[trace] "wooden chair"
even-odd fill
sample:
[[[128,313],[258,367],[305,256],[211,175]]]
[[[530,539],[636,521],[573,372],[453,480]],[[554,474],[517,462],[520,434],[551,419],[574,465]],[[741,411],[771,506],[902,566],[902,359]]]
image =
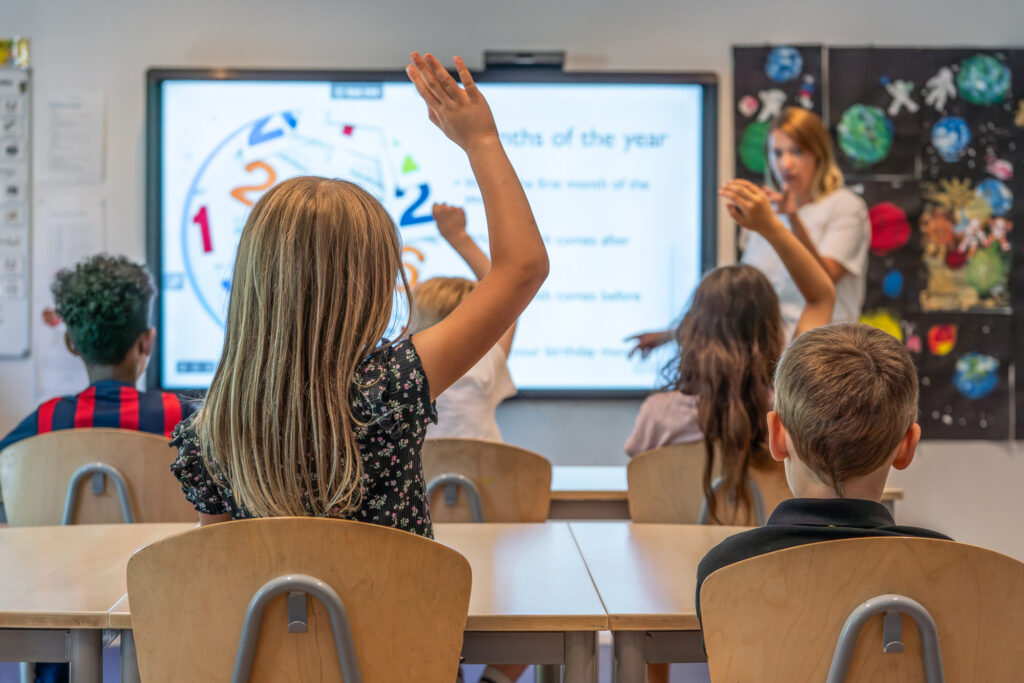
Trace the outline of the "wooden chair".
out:
[[[551,464],[546,458],[530,451],[499,442],[461,438],[426,439],[422,451],[423,466],[430,496],[431,517],[434,522],[473,522],[472,495],[467,489],[476,488],[484,522],[545,522],[548,516],[551,496]],[[462,477],[446,477],[444,481],[461,483],[437,484],[439,477],[458,474]]]
[[[936,624],[942,663],[947,681],[1019,681],[1024,663],[1024,563],[983,548],[942,540],[896,537],[841,540],[800,546],[745,560],[712,573],[704,582],[700,597],[704,636],[712,681],[925,681],[921,634],[909,619],[899,619],[885,629],[883,614],[869,618],[858,635],[847,678],[828,678],[839,636],[849,616],[863,603],[887,594],[897,594],[919,602]],[[903,642],[904,654],[883,654],[883,630],[888,632],[887,642]],[[901,635],[890,628],[901,622]]]
[[[704,499],[702,481],[705,458],[704,441],[666,446],[641,453],[632,458],[627,467],[628,490],[627,495],[631,520],[640,523],[662,523],[695,524],[700,521]],[[764,502],[764,517],[768,515],[781,500],[792,497],[787,485],[783,468],[779,466],[764,469],[750,468],[748,474],[750,480],[758,489]],[[737,525],[752,525],[756,523],[756,514],[752,513],[742,519],[736,519],[736,512],[719,500],[719,516],[725,523]]]
[[[671,445],[640,453],[630,459],[627,468],[628,491],[627,497],[631,521],[641,523],[666,523],[697,524],[704,497],[702,480],[705,458],[705,447],[703,441]]]
[[[344,606],[363,683],[391,683],[395,681],[455,681],[469,605],[472,572],[465,558],[450,548],[411,533],[376,525],[331,519],[273,518],[222,523],[179,534],[142,549],[128,561],[127,579],[134,637],[142,680],[152,683],[206,680],[220,682],[231,680],[249,603],[257,592],[282,575],[306,574],[320,581],[323,590],[335,592]],[[268,601],[261,623],[251,626],[259,636],[250,681],[280,683],[343,680],[332,625],[323,603],[282,594]],[[296,602],[300,608],[309,604],[305,632],[291,632],[297,623]]]
[[[127,500],[135,522],[188,522],[197,520],[197,514],[181,492],[180,486],[168,469],[177,454],[164,436],[129,430],[102,428],[85,428],[53,431],[28,438],[13,444],[0,452],[0,487],[4,492],[4,502],[10,526],[61,525],[70,481],[80,467],[99,462],[113,468],[124,478]],[[115,476],[103,476],[103,492],[95,494],[96,476],[84,476],[75,488],[77,503],[68,513],[74,523],[117,523],[125,521]]]

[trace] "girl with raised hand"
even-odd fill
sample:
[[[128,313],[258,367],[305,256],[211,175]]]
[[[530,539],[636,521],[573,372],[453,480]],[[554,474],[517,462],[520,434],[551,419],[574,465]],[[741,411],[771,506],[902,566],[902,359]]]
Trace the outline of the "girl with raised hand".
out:
[[[300,177],[283,182],[266,193],[253,208],[240,238],[231,289],[223,354],[202,410],[175,430],[174,443],[180,450],[172,469],[204,523],[251,517],[292,515],[337,517],[381,524],[432,537],[420,455],[426,424],[435,417],[433,400],[494,346],[531,300],[548,273],[547,255],[523,189],[501,145],[491,111],[461,59],[455,58],[462,88],[432,55],[413,54],[407,73],[428,106],[430,120],[466,152],[477,180],[487,215],[492,266],[478,286],[445,320],[396,344],[385,340],[396,291],[409,298],[397,228],[381,204],[356,184],[316,177]]]

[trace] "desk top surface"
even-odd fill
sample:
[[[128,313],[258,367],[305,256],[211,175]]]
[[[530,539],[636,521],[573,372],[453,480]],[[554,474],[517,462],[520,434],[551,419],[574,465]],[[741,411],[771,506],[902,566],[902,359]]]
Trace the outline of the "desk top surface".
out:
[[[614,466],[552,466],[552,499],[561,501],[572,500],[625,500],[628,487],[626,465]],[[895,487],[886,487],[883,493],[883,501],[903,499],[903,490]]]
[[[570,527],[609,615],[609,625],[612,630],[698,630],[695,602],[697,564],[707,551],[726,537],[745,529],[741,527],[655,524],[634,524],[622,522],[584,522],[571,522]]]
[[[473,575],[467,630],[484,631],[520,631],[603,630],[608,628],[608,618],[567,523],[542,524],[438,524],[434,526],[436,539],[463,554],[470,563]],[[112,602],[107,626],[111,628],[131,628],[130,603],[122,590],[121,595]]]
[[[107,613],[126,593],[126,568],[129,557],[139,548],[178,532],[192,528],[195,524],[117,524],[113,525],[95,525],[7,528],[0,530],[0,556],[3,568],[3,579],[0,583],[0,627],[17,628],[105,628],[108,622]]]

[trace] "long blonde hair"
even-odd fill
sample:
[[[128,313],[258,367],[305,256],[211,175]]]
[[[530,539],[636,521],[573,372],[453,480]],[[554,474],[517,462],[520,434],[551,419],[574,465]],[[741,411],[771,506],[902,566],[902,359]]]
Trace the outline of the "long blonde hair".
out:
[[[766,144],[766,151],[769,161],[772,157],[771,140],[771,133],[777,131],[785,133],[803,150],[811,154],[816,162],[816,172],[812,187],[812,196],[816,200],[843,186],[844,177],[837,164],[830,137],[820,117],[815,113],[800,107],[786,107],[771,123]],[[767,174],[769,186],[780,189],[770,162]]]
[[[255,205],[242,231],[234,268],[222,357],[195,425],[207,470],[230,485],[237,502],[255,516],[315,515],[351,511],[360,505],[362,468],[355,430],[361,425],[351,405],[367,387],[357,385],[356,370],[377,347],[389,328],[397,282],[408,297],[408,286],[401,263],[401,244],[393,221],[381,204],[355,184],[316,177],[297,177],[273,187]]]

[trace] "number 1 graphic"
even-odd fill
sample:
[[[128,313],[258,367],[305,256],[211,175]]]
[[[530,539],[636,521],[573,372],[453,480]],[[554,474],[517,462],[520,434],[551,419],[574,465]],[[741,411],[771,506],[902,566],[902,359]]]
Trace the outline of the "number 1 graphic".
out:
[[[199,225],[203,244],[203,252],[208,253],[212,252],[212,241],[208,218],[207,207],[203,205],[193,218],[193,222]]]

